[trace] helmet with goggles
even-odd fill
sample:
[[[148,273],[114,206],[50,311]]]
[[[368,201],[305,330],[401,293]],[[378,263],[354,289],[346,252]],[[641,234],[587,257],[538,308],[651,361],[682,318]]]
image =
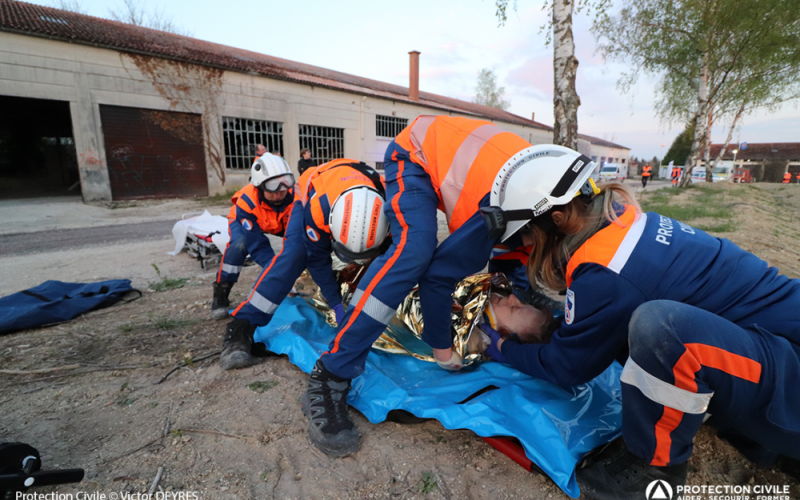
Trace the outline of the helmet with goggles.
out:
[[[554,206],[565,205],[578,195],[594,196],[600,192],[591,177],[596,165],[594,161],[578,152],[561,146],[547,144],[529,147],[515,154],[501,169],[496,176],[490,196],[490,207],[480,208],[492,238],[504,241],[527,225],[539,225],[545,228],[553,223],[548,213]]]
[[[364,186],[357,186],[343,192],[334,202],[331,207],[329,219],[329,224],[332,240],[332,249],[342,261],[364,264],[381,253],[383,244],[388,234],[389,226],[388,220],[383,211],[385,200],[382,194],[372,187]]]
[[[291,188],[295,182],[293,173],[287,162],[283,158],[267,153],[266,153],[255,160],[251,168],[251,183],[269,192],[277,192],[281,190],[287,190]]]

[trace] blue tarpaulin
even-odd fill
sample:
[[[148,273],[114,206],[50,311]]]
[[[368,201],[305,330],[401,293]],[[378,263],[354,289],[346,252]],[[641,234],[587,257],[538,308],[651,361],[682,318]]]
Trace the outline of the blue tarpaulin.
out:
[[[0,298],[0,334],[66,321],[86,312],[111,305],[120,300],[128,292],[132,290],[130,280],[123,279],[89,283],[71,283],[49,280],[33,288]]]
[[[405,410],[420,418],[435,418],[447,429],[468,429],[483,437],[512,436],[520,441],[528,458],[544,470],[563,491],[575,499],[580,495],[573,469],[587,452],[612,440],[620,435],[621,421],[620,366],[616,363],[593,381],[566,391],[546,382],[529,377],[506,365],[494,362],[481,363],[459,372],[448,372],[431,363],[408,356],[373,350],[368,357],[365,372],[353,381],[348,403],[358,409],[373,425],[384,421],[391,410]],[[326,323],[323,317],[299,297],[284,299],[269,325],[256,330],[255,341],[264,342],[270,351],[288,355],[292,363],[308,374],[335,334],[335,330]],[[468,399],[489,386],[498,388]]]

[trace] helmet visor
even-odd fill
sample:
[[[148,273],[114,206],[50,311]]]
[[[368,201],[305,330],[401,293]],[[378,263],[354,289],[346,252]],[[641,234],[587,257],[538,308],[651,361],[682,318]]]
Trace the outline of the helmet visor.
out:
[[[265,191],[273,193],[284,190],[289,190],[293,186],[295,182],[293,174],[286,174],[281,176],[272,178],[267,180],[262,183],[262,186]]]
[[[332,243],[332,248],[337,257],[345,263],[352,263],[362,265],[367,265],[376,257],[381,253],[382,247],[375,247],[365,252],[359,253],[353,252],[341,243],[334,240]]]

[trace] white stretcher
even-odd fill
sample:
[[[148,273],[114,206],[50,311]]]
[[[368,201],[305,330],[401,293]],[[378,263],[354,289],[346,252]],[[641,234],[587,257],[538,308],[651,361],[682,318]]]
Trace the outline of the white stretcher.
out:
[[[215,265],[219,263],[229,241],[228,224],[228,218],[221,216],[213,216],[206,209],[202,214],[198,212],[185,214],[173,227],[172,233],[176,243],[175,249],[167,254],[175,256],[185,248],[188,254],[199,261],[203,270],[209,265]]]

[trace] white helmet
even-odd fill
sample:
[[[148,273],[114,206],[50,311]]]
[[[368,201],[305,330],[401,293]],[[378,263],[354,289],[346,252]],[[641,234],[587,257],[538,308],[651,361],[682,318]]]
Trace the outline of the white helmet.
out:
[[[580,193],[590,195],[600,193],[591,178],[596,165],[594,161],[578,152],[562,146],[546,144],[533,146],[522,150],[509,159],[496,176],[490,196],[490,207],[481,209],[492,238],[501,237],[501,242],[506,240],[533,219],[547,212],[553,207],[567,204]]]
[[[282,186],[288,189],[294,185],[294,176],[291,169],[286,161],[282,158],[268,153],[266,153],[255,160],[251,168],[251,183],[256,186],[272,192],[278,191]]]
[[[339,258],[346,262],[354,262],[362,264],[367,260],[380,255],[382,245],[388,234],[389,224],[383,210],[385,201],[383,196],[375,189],[365,186],[357,186],[343,192],[332,204],[329,219],[329,226],[331,233],[333,250]]]

